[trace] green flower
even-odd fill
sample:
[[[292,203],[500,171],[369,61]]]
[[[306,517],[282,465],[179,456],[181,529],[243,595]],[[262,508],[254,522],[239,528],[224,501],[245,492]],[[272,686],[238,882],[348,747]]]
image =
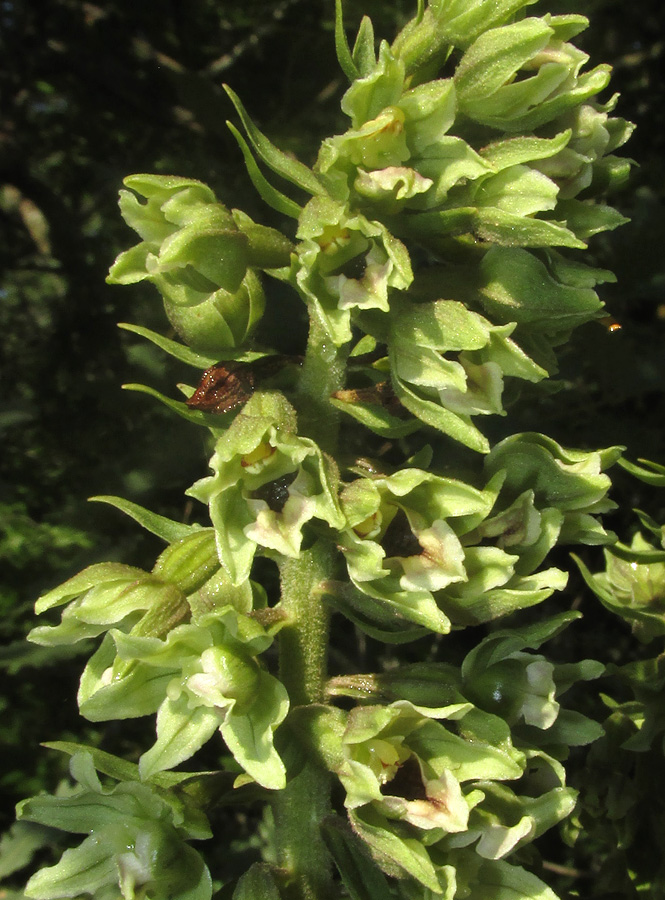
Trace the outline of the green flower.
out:
[[[578,451],[564,448],[551,439],[535,433],[512,435],[495,446],[485,461],[486,474],[491,477],[502,469],[506,474],[502,495],[508,500],[516,499],[526,491],[533,491],[535,507],[543,513],[550,509],[558,510],[562,517],[558,541],[565,543],[607,544],[614,541],[616,536],[605,531],[596,516],[615,508],[615,504],[606,496],[612,483],[604,470],[616,462],[624,448],[612,447],[598,451]]]
[[[546,371],[533,362],[510,337],[515,325],[497,326],[457,301],[441,300],[402,308],[393,319],[389,344],[392,379],[396,395],[407,409],[422,420],[474,449],[485,451],[489,446],[485,438],[471,422],[471,415],[504,414],[502,402],[504,376],[516,377],[535,382],[546,376]]]
[[[611,71],[605,64],[585,73],[580,72],[589,57],[566,40],[586,28],[587,20],[578,16],[546,16],[541,18],[531,18],[485,31],[468,48],[456,70],[455,81],[460,111],[471,120],[505,131],[520,132],[531,131],[560,116],[606,87]]]
[[[460,538],[486,517],[492,506],[496,495],[491,485],[483,492],[459,481],[440,477],[415,468],[402,470],[390,476],[360,479],[349,484],[342,492],[341,501],[348,525],[339,542],[353,583],[361,591],[388,604],[402,617],[442,633],[449,631],[450,623],[437,606],[433,594],[455,583],[466,581],[465,551]]]
[[[144,635],[163,636],[180,623],[189,621],[192,611],[230,605],[248,613],[253,607],[253,588],[249,583],[241,590],[235,589],[220,570],[213,529],[179,527],[191,533],[170,544],[158,559],[151,574],[135,567],[114,563],[100,563],[87,568],[40,598],[35,607],[38,614],[59,606],[65,606],[59,624],[39,626],[30,631],[29,640],[45,646],[55,646],[97,637],[112,628]]]
[[[111,269],[108,279],[109,283],[129,284],[147,280],[155,284],[162,295],[167,315],[182,338],[196,349],[206,352],[220,352],[236,346],[245,341],[263,312],[265,301],[258,278],[247,269],[254,262],[250,238],[238,226],[233,216],[216,198],[210,188],[197,181],[169,176],[135,175],[124,180],[131,191],[121,191],[120,205],[123,218],[142,238],[141,243],[120,255]]]
[[[657,550],[638,532],[634,537],[629,548],[623,548],[620,556],[613,553],[611,548],[605,551],[605,571],[593,575],[580,560],[576,560],[588,585],[607,608],[630,624],[635,635],[645,643],[665,634],[665,555],[662,550]]]
[[[349,214],[345,207],[329,198],[315,197],[307,204],[300,218],[295,281],[306,302],[311,306],[336,344],[340,345],[350,340],[352,318],[357,311],[373,309],[389,312],[389,289],[406,290],[412,279],[410,260],[405,247],[379,222],[370,221],[360,214]]]
[[[212,894],[212,885],[209,873],[199,854],[186,844],[186,839],[211,837],[208,827],[194,827],[184,819],[176,800],[166,791],[136,782],[122,782],[110,787],[103,787],[95,771],[91,755],[81,751],[71,759],[71,771],[78,784],[73,792],[65,796],[41,795],[18,804],[17,813],[20,819],[87,836],[77,848],[66,850],[57,865],[39,870],[29,881],[25,890],[26,896],[40,900],[86,896],[101,900],[168,900],[175,896],[184,900],[209,900]]]
[[[364,706],[353,709],[346,718],[346,726],[340,733],[340,723],[329,723],[330,732],[337,734],[338,748],[330,734],[321,747],[328,766],[336,773],[346,791],[345,805],[353,828],[391,875],[399,868],[438,895],[453,875],[459,848],[471,848],[480,859],[499,860],[529,842],[569,815],[575,804],[576,792],[565,785],[565,769],[552,757],[538,750],[521,751],[513,745],[509,728],[503,719],[475,708],[454,689],[441,684],[449,705],[440,708],[422,707],[401,699],[386,706]]]
[[[295,412],[280,393],[257,392],[247,403],[226,432],[218,439],[210,465],[215,474],[196,483],[187,493],[208,504],[215,529],[219,557],[234,586],[247,580],[257,548],[296,558],[300,553],[303,526],[313,518],[320,519],[336,529],[343,527],[344,519],[336,497],[336,476],[333,465],[312,440],[297,435]]]
[[[257,657],[271,645],[275,628],[268,631],[255,620],[228,607],[198,615],[194,623],[181,625],[171,630],[164,640],[111,630],[98,650],[91,658],[82,676],[78,697],[81,713],[92,721],[139,717],[157,712],[157,741],[141,758],[139,765],[142,779],[175,766],[188,759],[219,730],[229,750],[250,778],[267,788],[278,789],[285,785],[285,772],[283,764],[273,745],[273,734],[288,712],[288,698],[285,688],[259,664]]]

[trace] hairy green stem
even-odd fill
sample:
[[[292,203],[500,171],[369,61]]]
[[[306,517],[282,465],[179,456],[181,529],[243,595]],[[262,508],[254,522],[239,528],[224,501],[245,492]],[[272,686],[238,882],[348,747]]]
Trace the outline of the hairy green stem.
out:
[[[327,671],[329,614],[319,589],[322,582],[330,578],[335,550],[332,543],[320,538],[310,549],[303,551],[298,559],[284,559],[280,565],[282,605],[289,618],[279,637],[280,663],[280,679],[287,689],[293,707],[323,702]],[[308,761],[303,768],[274,799],[273,805],[280,865],[289,873],[290,895],[296,900],[324,900],[333,896],[332,867],[319,828],[321,821],[331,812],[330,795],[330,777],[327,772]],[[299,432],[315,440],[324,451],[334,454],[337,449],[339,417],[329,402],[329,395],[343,384],[346,354],[334,346],[318,322],[311,318],[309,340],[298,393]]]
[[[343,386],[348,352],[348,348],[337,348],[316,318],[312,316],[310,320],[310,329],[306,355],[298,389],[297,403],[300,433],[315,440],[324,452],[334,455],[337,449],[340,414],[329,401],[330,395]]]

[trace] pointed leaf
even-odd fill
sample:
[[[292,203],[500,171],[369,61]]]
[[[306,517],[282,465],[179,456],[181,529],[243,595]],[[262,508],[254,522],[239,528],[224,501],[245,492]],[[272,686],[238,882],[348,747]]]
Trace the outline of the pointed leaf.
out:
[[[287,180],[313,195],[326,195],[326,190],[312,170],[299,161],[281,151],[264,136],[254,124],[237,95],[225,84],[225,89],[241,119],[246,132],[257,153],[271,169]]]
[[[133,502],[118,497],[106,495],[100,495],[88,498],[90,502],[96,502],[105,503],[118,509],[136,521],[145,529],[168,543],[173,543],[203,528],[198,524],[190,525],[174,521],[150,511]]]
[[[338,61],[342,70],[351,83],[359,77],[360,73],[352,57],[344,27],[342,0],[335,0],[335,46]]]
[[[298,219],[302,209],[297,203],[270,184],[260,170],[248,145],[238,130],[232,123],[227,121],[227,125],[237,142],[242,152],[248,174],[255,188],[265,203],[277,211],[292,218]]]
[[[338,818],[331,817],[324,821],[322,828],[328,849],[337,867],[343,882],[352,900],[389,900],[393,895],[386,878],[379,868],[375,865],[363,844],[354,834],[347,824]]]
[[[119,328],[139,335],[147,339],[173,357],[198,369],[206,369],[218,362],[218,357],[205,355],[194,351],[189,347],[167,338],[147,328],[129,323],[118,323]]]

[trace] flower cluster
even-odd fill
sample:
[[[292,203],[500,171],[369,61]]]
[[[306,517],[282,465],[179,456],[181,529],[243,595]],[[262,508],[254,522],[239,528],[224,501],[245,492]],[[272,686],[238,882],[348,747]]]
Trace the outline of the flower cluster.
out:
[[[156,715],[156,737],[128,778],[107,789],[93,772],[99,758],[77,757],[73,772],[83,787],[71,799],[26,801],[23,817],[68,829],[81,806],[85,843],[29,882],[29,896],[46,899],[84,893],[99,897],[208,899],[211,889],[197,856],[176,842],[200,835],[178,819],[162,791],[189,775],[174,772],[219,732],[230,755],[219,761],[238,789],[252,785],[252,797],[271,795],[282,843],[279,874],[260,864],[240,879],[233,898],[338,896],[330,885],[316,886],[330,868],[326,855],[300,874],[298,842],[324,846],[319,832],[304,834],[303,783],[328,792],[331,777],[339,783],[337,810],[322,824],[346,897],[534,897],[555,900],[541,880],[514,863],[532,860],[530,842],[571,814],[577,798],[563,767],[569,748],[597,740],[600,726],[560,702],[570,685],[600,676],[604,667],[588,659],[559,666],[538,651],[578,616],[569,612],[477,636],[465,656],[447,634],[521,612],[566,587],[567,573],[548,562],[557,544],[610,545],[616,540],[598,517],[612,509],[607,472],[622,450],[571,451],[539,433],[510,434],[492,443],[476,424],[480,417],[505,416],[509,383],[535,385],[556,371],[556,349],[576,326],[598,317],[602,306],[594,287],[613,276],[571,256],[593,235],[624,220],[594,196],[623,179],[629,166],[612,156],[631,130],[594,99],[609,81],[607,66],[585,71],[587,56],[569,42],[587,23],[578,15],[526,17],[529,0],[429,0],[392,43],[375,44],[371,23],[364,19],[353,48],[347,44],[339,2],[335,44],[350,84],[341,103],[350,128],[324,141],[313,169],[277,149],[255,126],[230,89],[249,142],[232,126],[259,195],[281,214],[295,219],[294,241],[222,205],[202,182],[168,176],[132,175],[121,195],[121,213],[142,241],[115,261],[110,282],[153,282],[182,344],[136,326],[130,327],[190,366],[206,369],[198,387],[181,385],[187,405],[138,386],[212,432],[210,471],[185,492],[208,509],[209,527],[173,522],[127,501],[106,498],[168,544],[151,572],[113,562],[92,565],[37,601],[38,613],[64,606],[60,623],[33,628],[30,639],[49,647],[101,638],[80,679],[80,713],[94,722]],[[442,657],[369,674],[328,676],[326,646],[331,608],[376,640],[398,645],[431,635]],[[662,633],[662,612],[655,607],[664,563],[651,559],[636,584],[630,562],[610,554],[607,574],[585,577],[609,608],[622,608],[642,631]],[[260,271],[292,287],[310,314],[310,337],[303,359],[248,342],[266,304]],[[388,441],[371,460],[358,455],[362,432],[339,409]],[[310,196],[303,207],[269,183],[255,159]],[[375,863],[371,882],[356,881],[370,853]],[[414,433],[430,428],[431,447]],[[384,876],[400,880],[397,895]]]

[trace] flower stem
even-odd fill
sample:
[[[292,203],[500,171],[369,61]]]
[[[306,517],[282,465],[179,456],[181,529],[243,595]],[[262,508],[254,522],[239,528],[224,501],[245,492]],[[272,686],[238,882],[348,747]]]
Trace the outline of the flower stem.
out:
[[[339,430],[340,413],[329,401],[330,395],[344,385],[348,347],[337,348],[316,318],[312,316],[310,320],[310,329],[306,354],[299,385],[297,403],[299,423],[299,433],[316,441],[322,450],[332,455],[336,453]]]
[[[326,679],[329,629],[329,612],[322,598],[320,585],[331,577],[335,551],[333,544],[321,537],[310,549],[303,551],[297,559],[284,559],[280,564],[281,604],[289,620],[279,635],[280,679],[288,691],[292,707],[323,702]],[[330,776],[324,769],[309,761],[274,799],[273,804],[280,866],[288,872],[291,894],[294,900],[326,900],[334,895],[331,861],[320,833],[321,821],[331,813]],[[311,319],[309,340],[298,393],[299,433],[311,438],[327,453],[334,454],[338,443],[339,418],[329,401],[330,394],[343,385],[346,353],[333,345],[317,321]]]

